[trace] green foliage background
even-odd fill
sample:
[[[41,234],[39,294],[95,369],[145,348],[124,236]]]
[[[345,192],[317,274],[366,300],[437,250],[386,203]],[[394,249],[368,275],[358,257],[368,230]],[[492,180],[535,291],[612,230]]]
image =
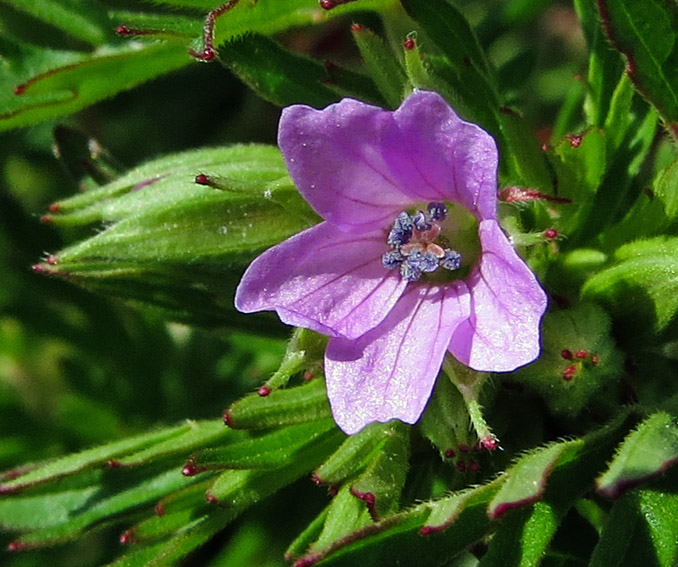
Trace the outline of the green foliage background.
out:
[[[206,0],[151,1],[1,0],[0,22],[0,471],[0,563],[14,567],[33,565],[323,565],[508,565],[675,566],[678,554],[676,341],[678,74],[678,6],[674,0],[564,1],[360,0],[323,12],[315,0],[243,0],[215,24],[218,61],[204,65],[188,54],[202,48],[201,30],[212,3]],[[377,424],[348,439],[333,427],[321,380],[322,338],[289,330],[269,316],[241,316],[232,307],[232,292],[244,267],[258,252],[315,222],[315,216],[299,198],[274,147],[279,108],[296,102],[321,107],[348,95],[393,109],[413,87],[438,90],[461,114],[492,132],[501,150],[500,187],[532,188],[540,197],[501,205],[504,225],[552,295],[540,361],[511,375],[491,377],[473,399],[463,399],[449,381],[442,379],[421,425]],[[501,441],[502,452],[473,451],[479,427],[490,425]],[[266,398],[253,394],[265,381],[274,391]],[[569,363],[576,367],[576,380],[562,380]],[[213,187],[194,183],[198,174],[208,175]],[[566,361],[563,349],[588,357]]]

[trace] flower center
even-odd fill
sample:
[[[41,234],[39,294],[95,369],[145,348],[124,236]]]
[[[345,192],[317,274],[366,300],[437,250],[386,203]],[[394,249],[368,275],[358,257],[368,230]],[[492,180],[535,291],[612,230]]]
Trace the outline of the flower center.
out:
[[[430,274],[441,269],[450,272],[459,270],[462,266],[462,256],[460,252],[447,246],[448,240],[445,234],[448,215],[448,210],[444,203],[432,202],[427,205],[427,212],[419,210],[412,214],[401,212],[396,218],[387,238],[387,242],[391,249],[382,256],[383,265],[389,269],[399,269],[401,276],[408,281],[419,281],[424,274]]]

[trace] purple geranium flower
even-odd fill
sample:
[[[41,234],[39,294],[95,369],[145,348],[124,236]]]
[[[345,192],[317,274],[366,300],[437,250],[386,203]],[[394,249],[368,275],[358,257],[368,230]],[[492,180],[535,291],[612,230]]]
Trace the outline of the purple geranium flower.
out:
[[[329,400],[337,424],[350,435],[372,422],[396,418],[411,424],[418,420],[427,402],[446,353],[477,371],[510,371],[535,359],[539,352],[539,323],[546,307],[546,296],[532,273],[514,250],[497,221],[497,148],[491,136],[474,124],[463,122],[438,94],[418,90],[393,113],[349,98],[320,111],[300,104],[284,109],[279,128],[279,145],[298,189],[324,221],[267,250],[249,266],[236,292],[236,307],[242,311],[275,310],[284,323],[317,331],[330,336],[324,361]]]

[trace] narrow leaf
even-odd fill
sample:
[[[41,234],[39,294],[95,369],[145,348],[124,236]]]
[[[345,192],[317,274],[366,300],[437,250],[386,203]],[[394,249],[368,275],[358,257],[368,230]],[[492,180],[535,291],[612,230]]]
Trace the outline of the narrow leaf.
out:
[[[219,48],[220,59],[263,98],[281,106],[285,106],[296,103],[302,103],[321,108],[339,100],[340,96],[325,85],[329,80],[329,76],[322,65],[310,59],[291,53],[269,38],[258,34],[249,34],[232,40]]]
[[[598,478],[596,482],[598,492],[610,498],[615,498],[632,487],[662,474],[678,461],[678,427],[671,417],[662,411],[651,416],[626,438],[605,473]]]
[[[122,91],[127,90],[157,76],[179,68],[190,62],[184,46],[173,43],[149,44],[111,48],[76,62],[37,75],[15,87],[18,94],[0,101],[0,130],[26,126],[58,116],[73,113]]]
[[[665,121],[667,127],[674,137],[678,136],[678,79],[672,71],[678,64],[678,5],[672,0],[645,0],[641,2],[634,0],[597,0],[603,26],[608,38],[616,49],[623,53],[627,60],[627,73],[640,93],[656,106]]]
[[[36,466],[35,470],[26,473],[13,480],[7,481],[0,485],[0,494],[14,492],[89,468],[104,464],[108,461],[166,440],[177,437],[191,429],[190,423],[118,441],[75,454],[67,456],[40,466]]]
[[[112,36],[112,26],[102,6],[97,2],[88,3],[84,6],[77,0],[6,0],[10,5],[62,30],[71,35],[95,46],[102,44]]]

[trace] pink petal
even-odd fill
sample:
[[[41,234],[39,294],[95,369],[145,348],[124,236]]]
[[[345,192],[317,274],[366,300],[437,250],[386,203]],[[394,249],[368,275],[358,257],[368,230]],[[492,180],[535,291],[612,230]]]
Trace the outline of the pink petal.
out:
[[[411,198],[405,195],[392,175],[383,155],[390,150],[389,133],[393,128],[393,117],[391,112],[351,99],[345,99],[322,110],[300,105],[291,106],[283,110],[279,127],[278,142],[293,180],[303,196],[320,216],[346,230],[371,230],[378,226],[386,226],[392,223],[395,216],[410,204]]]
[[[384,321],[377,327],[355,341],[334,338],[330,340],[326,351],[325,366],[328,394],[335,420],[341,429],[349,434],[355,433],[371,422],[399,419],[407,423],[415,423],[419,418],[429,398],[452,334],[459,323],[469,316],[468,292],[462,283],[445,287],[418,285],[410,286]]]
[[[478,126],[461,120],[439,94],[425,91],[417,91],[407,98],[394,114],[397,131],[390,139],[387,162],[395,183],[415,199],[421,201],[452,201],[462,204],[481,219],[496,218],[498,150],[493,138]]]
[[[356,338],[378,325],[387,315],[402,293],[407,283],[399,275],[397,270],[391,271],[384,268],[381,257],[386,250],[385,234],[381,231],[356,235],[342,232],[330,223],[322,222],[271,248],[254,260],[245,273],[236,291],[235,304],[240,311],[249,312],[264,310],[276,310],[281,320],[290,325],[307,328],[332,336]]]
[[[496,221],[489,220],[480,223],[479,234],[483,251],[479,265],[466,281],[471,295],[471,314],[468,320],[459,325],[452,338],[449,350],[461,362],[478,371],[500,372],[513,370],[534,360],[540,353],[540,320],[547,306],[547,298],[536,278],[525,263],[517,254]]]

